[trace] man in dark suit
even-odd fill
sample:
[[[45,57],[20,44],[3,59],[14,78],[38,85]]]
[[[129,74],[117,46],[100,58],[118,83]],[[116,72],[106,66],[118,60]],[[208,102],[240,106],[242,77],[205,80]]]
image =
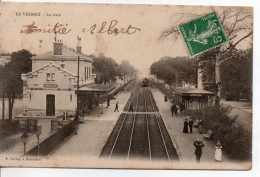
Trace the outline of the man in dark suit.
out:
[[[192,117],[190,117],[189,122],[190,133],[192,133],[193,121]]]
[[[195,149],[196,161],[198,163],[200,163],[200,161],[202,154],[202,147],[204,147],[204,146],[203,142],[199,139],[198,139],[194,142],[194,146],[197,148]]]
[[[176,105],[174,103],[171,107],[171,112],[173,117],[173,113],[174,114],[176,109]]]
[[[115,111],[119,112],[119,111],[118,107],[119,109],[118,101],[115,106],[115,108],[114,112],[117,112]]]

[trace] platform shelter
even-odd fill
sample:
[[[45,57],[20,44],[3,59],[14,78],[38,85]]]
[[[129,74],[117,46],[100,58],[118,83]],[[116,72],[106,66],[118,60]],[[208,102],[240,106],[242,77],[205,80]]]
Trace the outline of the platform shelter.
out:
[[[195,110],[200,109],[206,106],[214,104],[214,101],[215,93],[208,91],[204,90],[200,90],[196,88],[184,87],[178,87],[174,89],[173,96],[173,101],[178,105],[184,104],[186,110]]]

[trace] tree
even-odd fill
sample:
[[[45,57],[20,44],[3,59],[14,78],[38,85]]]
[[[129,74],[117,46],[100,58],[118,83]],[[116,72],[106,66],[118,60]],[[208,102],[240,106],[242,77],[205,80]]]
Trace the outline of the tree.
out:
[[[11,54],[11,61],[5,65],[4,69],[3,70],[3,79],[4,77],[3,83],[5,87],[3,90],[5,93],[2,95],[7,95],[8,100],[9,118],[9,124],[11,124],[12,120],[12,114],[14,102],[15,98],[17,98],[18,94],[21,94],[23,90],[23,83],[21,79],[21,74],[23,73],[27,73],[31,71],[32,67],[31,59],[32,55],[29,51],[23,49],[18,51]]]
[[[108,82],[115,81],[115,77],[118,76],[119,76],[119,69],[118,65],[114,59],[103,56],[99,56],[101,57],[93,57],[93,66],[98,74],[100,74],[100,82],[106,84]]]
[[[253,76],[252,69],[252,53],[253,53],[252,49],[249,49],[245,51],[239,51],[241,54],[236,57],[229,60],[222,64],[221,70],[222,86],[222,91],[226,94],[231,94],[233,95],[235,99],[239,100],[240,97],[245,98],[250,101],[251,101],[252,97],[252,74]]]
[[[215,71],[215,83],[217,87],[216,90],[216,104],[220,104],[219,103],[221,92],[221,87],[222,89],[221,81],[220,68],[223,63],[233,58],[238,56],[237,47],[241,42],[248,38],[252,36],[253,32],[253,17],[251,8],[227,7],[229,8],[222,8],[222,11],[218,13],[220,21],[226,33],[227,37],[229,41],[224,45],[215,48],[208,52],[213,51],[216,55],[214,59]],[[178,29],[177,24],[165,30],[160,34],[160,39],[163,39],[169,36],[173,36],[173,39],[176,40],[180,37],[180,33]],[[199,16],[199,14],[185,13],[180,13],[175,15],[181,16],[177,22],[183,21],[183,22],[187,20],[187,18],[195,18]],[[206,58],[199,56],[197,61],[206,60]],[[205,54],[207,57],[207,52]]]
[[[175,83],[178,83],[183,80],[187,82],[194,83],[196,83],[197,77],[197,72],[196,59],[186,60],[189,58],[185,57],[174,57],[176,58],[170,57],[164,57],[159,60],[159,61],[152,64],[150,68],[150,73],[154,75],[159,79],[160,79],[164,80],[167,84],[171,85]]]
[[[120,70],[120,76],[124,78],[124,80],[126,76],[131,77],[135,75],[137,71],[136,70],[129,62],[130,61],[124,60],[123,60],[119,66]]]
[[[2,126],[4,125],[5,109],[5,84],[6,80],[5,71],[3,66],[0,66],[0,77],[1,75],[0,80],[0,85],[2,100]]]

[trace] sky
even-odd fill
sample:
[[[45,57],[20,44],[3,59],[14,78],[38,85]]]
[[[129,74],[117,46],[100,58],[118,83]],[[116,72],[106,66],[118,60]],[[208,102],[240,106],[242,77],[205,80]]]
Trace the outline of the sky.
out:
[[[192,19],[185,18],[178,21],[182,12],[194,13],[203,15],[214,10],[220,13],[223,7],[195,6],[180,6],[158,5],[130,5],[94,4],[65,4],[47,3],[43,4],[33,3],[15,3],[17,4],[2,3],[0,6],[1,10],[0,21],[0,49],[10,52],[22,49],[26,49],[34,53],[39,54],[53,50],[54,33],[20,33],[27,28],[23,26],[33,24],[39,29],[47,29],[52,28],[57,23],[67,25],[67,30],[72,30],[66,34],[57,34],[57,39],[62,40],[65,45],[72,48],[76,48],[77,40],[77,36],[81,37],[82,53],[89,55],[93,54],[96,55],[102,53],[106,56],[114,59],[119,63],[123,60],[127,60],[143,74],[148,74],[150,65],[154,62],[165,56],[169,56],[173,57],[180,56],[189,56],[181,38],[175,41],[171,38],[159,40],[159,36],[163,30],[169,28],[170,26],[186,22]],[[103,29],[107,29],[112,20],[115,20],[119,23],[114,27],[126,29],[129,25],[141,29],[132,34],[120,34],[97,33],[101,27],[103,22],[108,23]],[[29,16],[23,13],[40,13],[42,16]],[[92,35],[89,29],[96,24],[96,27]]]

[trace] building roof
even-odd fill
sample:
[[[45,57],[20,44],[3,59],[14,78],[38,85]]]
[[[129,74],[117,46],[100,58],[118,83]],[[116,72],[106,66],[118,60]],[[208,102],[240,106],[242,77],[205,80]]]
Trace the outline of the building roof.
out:
[[[111,91],[115,88],[115,85],[111,85],[107,84],[109,85],[99,84],[93,84],[91,85],[90,85],[79,88],[79,92],[96,93],[107,93]]]
[[[60,67],[56,66],[53,62],[49,62],[48,64],[42,67],[31,72],[26,74],[22,74],[22,76],[25,76],[32,75],[32,74],[37,72],[47,67],[52,66],[58,69],[59,70],[60,70],[74,77],[77,77],[77,75],[70,72]]]
[[[184,87],[177,87],[176,89],[175,87],[175,92],[180,95],[185,96],[195,96],[210,95],[215,95],[215,93],[209,91],[197,89],[196,88]]]
[[[54,51],[50,51],[42,54],[37,55],[32,57],[32,60],[65,60],[72,59],[74,60],[78,58],[79,55],[80,59],[81,60],[85,60],[91,62],[92,62],[92,58],[84,54],[80,53],[79,53],[73,49],[67,47],[63,45],[62,46],[62,55],[54,55]]]

